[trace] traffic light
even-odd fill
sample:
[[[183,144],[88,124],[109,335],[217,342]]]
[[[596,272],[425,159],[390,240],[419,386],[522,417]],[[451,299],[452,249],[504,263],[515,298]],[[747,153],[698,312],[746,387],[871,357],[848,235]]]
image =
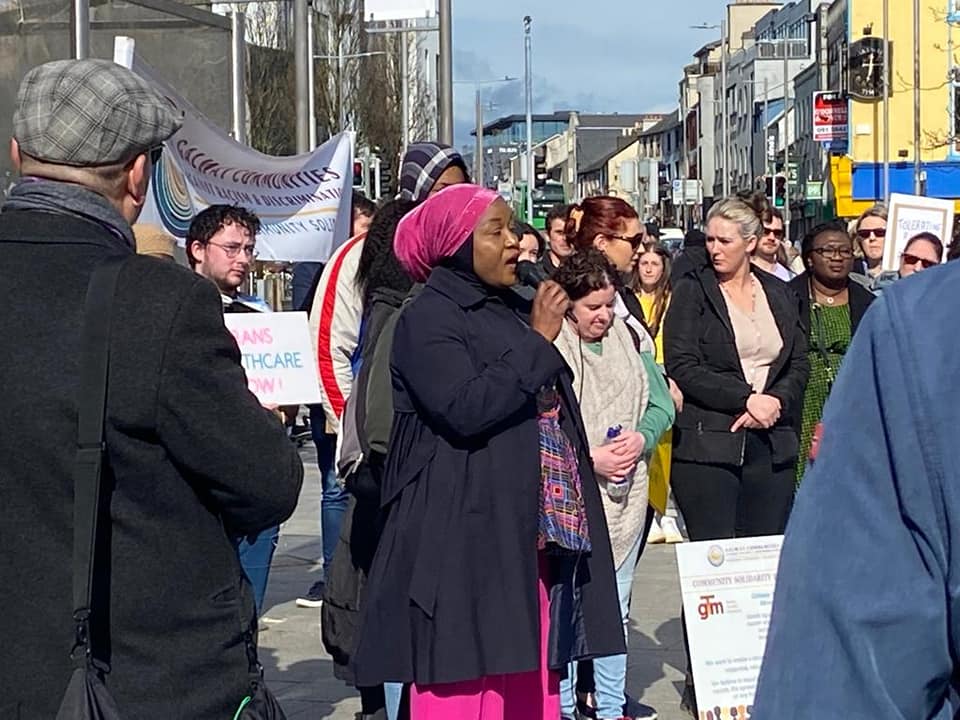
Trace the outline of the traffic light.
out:
[[[764,189],[765,195],[767,199],[773,198],[774,192],[774,178],[768,175],[764,177]]]
[[[785,204],[786,194],[786,186],[787,178],[783,175],[777,175],[775,179],[775,188],[774,205],[779,208],[783,208]]]
[[[363,161],[358,159],[353,162],[353,188],[357,190],[364,190],[367,186],[364,169]]]
[[[549,176],[546,170],[546,154],[534,153],[534,187],[539,188],[544,186]]]

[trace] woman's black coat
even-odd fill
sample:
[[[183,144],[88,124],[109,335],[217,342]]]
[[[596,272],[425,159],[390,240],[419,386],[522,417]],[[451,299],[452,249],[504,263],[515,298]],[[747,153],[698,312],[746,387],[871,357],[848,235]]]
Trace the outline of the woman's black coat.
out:
[[[851,325],[851,338],[854,334],[864,314],[876,296],[860,284],[851,280],[848,284],[848,289]],[[810,299],[809,274],[804,272],[791,280],[788,284],[799,300],[799,312],[801,325],[805,337],[809,337],[810,321]]]
[[[675,428],[673,457],[681,461],[741,466],[747,431],[729,432],[734,420],[745,411],[747,398],[754,392],[744,377],[727,306],[712,265],[689,270],[675,285],[664,328],[664,353],[668,375],[675,380],[684,395],[684,409],[678,416]],[[787,464],[795,461],[799,448],[799,440],[792,419],[801,406],[809,371],[806,334],[800,322],[797,298],[791,287],[769,273],[753,267],[752,271],[761,283],[782,338],[783,348],[771,367],[764,392],[779,399],[782,405],[780,421],[768,431],[774,464]]]
[[[355,662],[356,681],[364,687],[384,682],[449,683],[488,675],[531,671],[539,668],[538,537],[540,465],[536,395],[541,386],[556,381],[561,398],[562,427],[577,449],[593,552],[578,559],[550,558],[551,637],[549,665],[560,670],[569,660],[625,653],[608,530],[566,364],[551,343],[529,328],[506,305],[464,274],[443,267],[436,269],[421,294],[402,311],[394,335],[393,362],[395,416],[382,496],[387,518],[370,576]]]

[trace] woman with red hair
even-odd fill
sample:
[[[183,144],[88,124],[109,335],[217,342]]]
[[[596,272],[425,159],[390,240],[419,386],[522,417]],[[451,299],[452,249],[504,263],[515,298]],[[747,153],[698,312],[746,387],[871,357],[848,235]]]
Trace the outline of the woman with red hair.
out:
[[[671,397],[671,390],[655,359],[655,346],[646,325],[641,304],[624,279],[632,273],[643,250],[644,228],[636,211],[621,198],[602,196],[587,198],[570,209],[566,229],[569,244],[580,254],[595,249],[602,253],[617,272],[611,279],[615,288],[613,312],[627,327],[642,361],[649,398],[638,425],[622,434],[636,441],[642,462],[648,462],[660,437],[674,423],[676,406],[682,406],[682,396]],[[595,662],[593,677],[586,666],[572,667],[561,687],[562,718],[572,717],[577,705],[581,716],[594,714],[601,719],[620,717],[621,713],[613,714],[625,704],[626,663],[624,655]],[[642,552],[655,512],[648,502],[646,472],[633,483],[642,482],[643,487],[634,488],[642,495],[642,528],[637,534],[629,527],[629,550],[624,557],[617,556],[616,574],[625,636],[628,617],[633,571]],[[607,491],[602,495],[607,522],[611,532],[619,535],[626,532],[622,518],[623,500],[611,499],[607,480],[601,477],[600,482]],[[654,709],[644,707],[638,717],[655,717]],[[587,407],[596,399],[580,397],[581,407],[586,399]],[[596,707],[589,705],[592,694]]]

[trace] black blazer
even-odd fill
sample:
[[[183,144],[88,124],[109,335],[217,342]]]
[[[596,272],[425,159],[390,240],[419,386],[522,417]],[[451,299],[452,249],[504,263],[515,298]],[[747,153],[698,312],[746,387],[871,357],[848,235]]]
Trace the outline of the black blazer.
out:
[[[851,323],[851,336],[855,333],[863,316],[871,303],[876,299],[875,295],[857,282],[849,281],[848,288]],[[809,274],[804,272],[791,280],[788,284],[798,297],[800,320],[805,337],[809,335],[810,323],[810,301]]]
[[[296,507],[303,472],[301,462],[283,427],[248,391],[237,345],[224,326],[219,293],[211,282],[173,263],[137,255],[102,226],[77,218],[32,210],[0,213],[0,285],[5,291],[2,318],[5,354],[0,366],[0,384],[6,391],[0,425],[0,487],[3,611],[0,615],[0,665],[6,674],[0,715],[27,718],[53,718],[71,675],[72,605],[73,478],[81,317],[88,280],[94,267],[113,254],[131,255],[119,275],[112,335],[105,433],[111,483],[108,569],[96,586],[109,622],[109,639],[94,634],[96,651],[112,665],[107,681],[123,718],[231,718],[249,689],[249,665],[242,636],[255,620],[252,590],[243,576],[233,538],[280,524]]]
[[[730,433],[731,424],[746,410],[746,401],[754,391],[744,377],[727,306],[712,265],[689,270],[675,285],[664,328],[664,351],[667,372],[676,382],[685,396],[684,409],[678,416],[674,436],[674,458],[683,461],[740,466],[747,432]],[[798,452],[798,438],[791,420],[795,409],[801,406],[809,370],[806,337],[800,322],[797,299],[793,291],[778,278],[754,267],[752,271],[762,285],[783,341],[782,351],[771,367],[764,392],[778,398],[782,404],[781,420],[769,430],[774,462],[786,464],[794,460]]]

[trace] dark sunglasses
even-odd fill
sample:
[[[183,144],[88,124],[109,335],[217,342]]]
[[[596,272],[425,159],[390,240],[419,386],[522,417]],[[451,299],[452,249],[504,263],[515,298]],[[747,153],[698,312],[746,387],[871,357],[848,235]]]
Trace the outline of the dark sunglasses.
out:
[[[149,157],[152,165],[155,166],[160,162],[163,152],[163,145],[159,145],[154,147],[149,150]]]
[[[878,228],[876,229],[861,229],[857,231],[857,235],[862,239],[869,239],[871,235],[872,235],[878,238],[884,238],[886,234],[886,228]]]
[[[632,249],[636,250],[641,247],[645,238],[645,234],[641,233],[633,236],[612,235],[608,237],[629,243]]]
[[[776,229],[772,228],[764,227],[764,231],[765,235],[771,235],[777,239],[782,239],[784,236],[784,229]]]
[[[915,265],[919,262],[925,270],[934,267],[940,264],[939,262],[925,259],[909,253],[904,252],[901,256],[903,262],[908,265]]]
[[[837,259],[849,259],[853,257],[853,252],[851,248],[829,247],[820,247],[812,249],[813,252],[824,258]]]

